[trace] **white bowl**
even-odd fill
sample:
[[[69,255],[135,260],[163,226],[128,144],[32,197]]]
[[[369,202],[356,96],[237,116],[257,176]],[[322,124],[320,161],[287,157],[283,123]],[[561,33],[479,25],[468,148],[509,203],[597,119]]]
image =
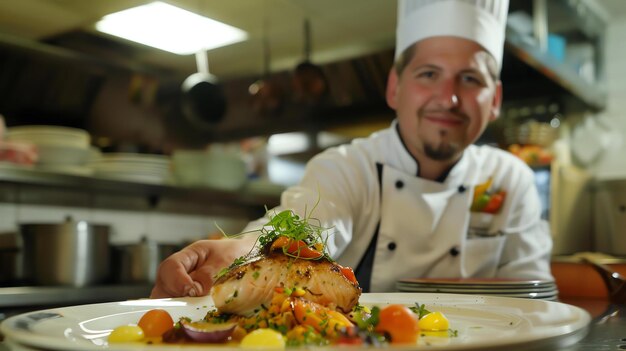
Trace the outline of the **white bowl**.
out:
[[[246,166],[244,161],[238,154],[184,150],[174,152],[172,157],[173,163],[173,173],[177,184],[185,186],[200,186],[229,191],[233,191],[238,190],[244,186],[247,180]]]
[[[88,148],[86,148],[68,145],[46,144],[36,144],[38,155],[37,165],[57,165],[80,166],[85,165],[87,161],[90,152]]]

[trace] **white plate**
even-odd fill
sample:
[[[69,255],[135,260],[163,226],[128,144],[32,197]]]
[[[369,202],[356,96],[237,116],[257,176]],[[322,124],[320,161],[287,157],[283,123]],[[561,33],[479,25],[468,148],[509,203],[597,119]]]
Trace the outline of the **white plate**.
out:
[[[86,130],[61,126],[37,125],[30,125],[28,126],[19,126],[7,128],[5,139],[13,141],[30,141],[37,144],[48,145],[62,145],[88,149],[91,139],[89,134]]]
[[[494,347],[504,347],[508,350],[517,349],[522,350],[531,346],[546,345],[553,346],[557,349],[577,342],[586,334],[591,315],[575,306],[549,301],[468,295],[399,293],[381,294],[362,294],[360,304],[368,305],[404,304],[408,305],[425,304],[429,310],[442,312],[450,319],[450,328],[458,331],[458,337],[420,337],[417,345],[408,347],[390,347],[401,350],[430,350],[435,349],[458,350],[478,350]],[[111,330],[118,326],[137,322],[146,311],[155,308],[165,308],[175,320],[184,315],[194,320],[202,318],[213,305],[210,297],[194,298],[164,299],[153,300],[149,299],[77,306],[32,312],[8,318],[0,326],[0,331],[9,339],[20,344],[54,350],[79,350],[84,351],[108,349],[113,350],[178,350],[197,351],[211,349],[226,350],[225,346],[197,345],[147,345],[143,343],[108,345],[106,339]],[[328,347],[319,350],[337,350],[342,349]]]

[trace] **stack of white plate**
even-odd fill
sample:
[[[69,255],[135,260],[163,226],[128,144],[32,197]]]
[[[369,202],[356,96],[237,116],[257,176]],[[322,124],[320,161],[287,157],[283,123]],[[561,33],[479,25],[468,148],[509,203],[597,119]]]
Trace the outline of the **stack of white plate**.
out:
[[[6,140],[14,142],[24,142],[33,144],[37,147],[38,157],[36,167],[42,170],[82,175],[86,175],[90,174],[90,168],[86,167],[87,159],[89,155],[90,141],[90,136],[87,131],[80,129],[60,126],[38,125],[31,125],[29,126],[19,126],[8,128],[5,136]]]
[[[441,293],[488,295],[536,299],[550,300],[554,301],[558,300],[558,290],[556,285],[553,281],[537,280],[513,280],[491,279],[403,279],[397,281],[396,286],[399,291],[404,292]]]
[[[162,184],[168,181],[170,173],[170,159],[168,156],[152,154],[124,153],[105,153],[90,160],[89,166],[93,169],[94,176],[112,179],[143,183]]]

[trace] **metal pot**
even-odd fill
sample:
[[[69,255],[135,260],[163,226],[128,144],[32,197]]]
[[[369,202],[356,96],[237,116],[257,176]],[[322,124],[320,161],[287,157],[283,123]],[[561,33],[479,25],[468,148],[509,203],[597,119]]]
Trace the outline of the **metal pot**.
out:
[[[18,283],[23,279],[23,263],[21,251],[21,241],[19,236],[15,233],[0,233],[0,284],[7,285]]]
[[[113,263],[116,280],[121,283],[155,283],[159,264],[166,258],[180,249],[179,245],[159,243],[144,237],[140,242],[131,244],[119,245],[112,246],[112,251]]]
[[[91,224],[85,221],[75,221],[69,216],[63,224],[20,224],[20,228],[23,244],[24,270],[25,278],[35,284],[44,285],[68,285],[80,287],[105,282],[109,276],[110,253],[109,248],[109,226]]]

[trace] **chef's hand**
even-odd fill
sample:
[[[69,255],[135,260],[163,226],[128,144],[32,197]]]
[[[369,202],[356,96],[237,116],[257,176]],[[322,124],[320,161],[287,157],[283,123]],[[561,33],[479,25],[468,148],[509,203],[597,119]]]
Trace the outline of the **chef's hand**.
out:
[[[213,284],[213,279],[220,270],[232,264],[235,259],[248,253],[254,244],[256,239],[255,235],[245,235],[244,237],[236,239],[208,240],[201,240],[193,243],[165,259],[160,265],[158,269],[156,283],[151,293],[151,298],[156,298],[194,296],[203,296],[208,294]]]

